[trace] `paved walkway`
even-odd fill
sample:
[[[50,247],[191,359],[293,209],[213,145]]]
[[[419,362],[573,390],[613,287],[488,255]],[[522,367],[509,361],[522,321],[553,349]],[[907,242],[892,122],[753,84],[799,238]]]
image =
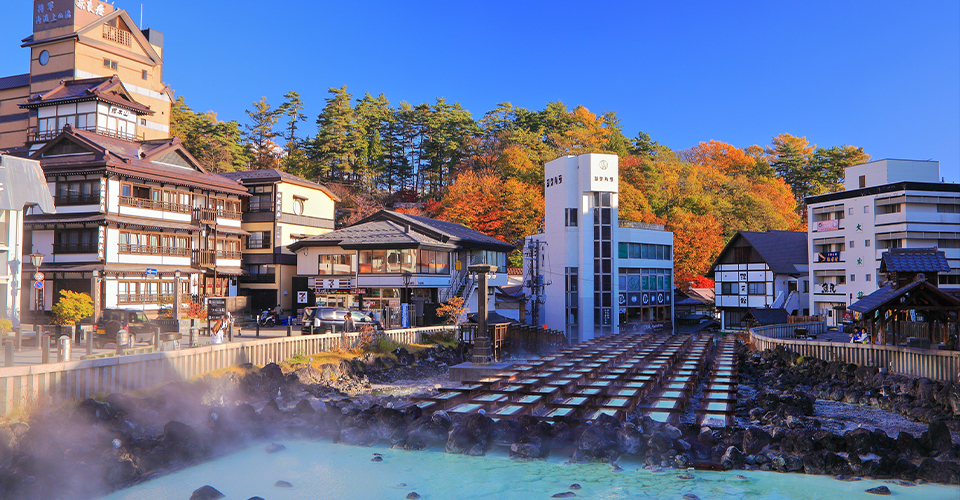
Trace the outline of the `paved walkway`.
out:
[[[42,351],[36,344],[32,331],[28,331],[22,342],[21,350],[14,352],[13,366],[26,366],[42,363]],[[283,326],[271,328],[261,328],[259,339],[255,329],[246,328],[234,329],[233,342],[246,342],[260,339],[286,337],[288,328]],[[76,361],[84,358],[87,354],[86,343],[82,341],[78,344],[73,344],[71,351],[71,360]],[[115,345],[111,343],[104,348],[92,348],[92,355],[116,353]],[[57,362],[58,345],[55,340],[51,340],[49,361]],[[3,354],[0,358],[0,367],[6,366],[6,360],[5,345],[0,345],[0,350]],[[199,345],[208,345],[210,341],[210,336],[199,336]],[[147,347],[154,346],[152,342],[137,343],[134,347]],[[185,335],[181,342],[181,348],[187,348],[188,339]],[[300,335],[299,327],[294,326],[291,333],[295,336]],[[9,333],[5,339],[14,341],[13,335]],[[167,343],[165,348],[174,349],[173,343]]]

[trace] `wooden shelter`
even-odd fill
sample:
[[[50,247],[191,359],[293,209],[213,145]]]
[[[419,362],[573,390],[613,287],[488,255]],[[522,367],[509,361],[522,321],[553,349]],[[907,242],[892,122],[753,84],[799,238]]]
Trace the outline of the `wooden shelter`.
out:
[[[849,309],[860,315],[860,320],[877,343],[896,346],[925,347],[927,343],[934,344],[943,344],[952,349],[957,349],[957,326],[960,313],[960,301],[927,281],[924,273],[918,273],[911,283],[898,287],[892,282],[851,305]],[[910,338],[927,340],[920,344],[909,342]]]

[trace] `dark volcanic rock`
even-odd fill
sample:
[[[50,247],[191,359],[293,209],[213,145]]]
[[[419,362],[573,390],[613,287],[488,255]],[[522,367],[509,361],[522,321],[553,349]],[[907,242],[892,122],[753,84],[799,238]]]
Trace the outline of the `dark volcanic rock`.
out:
[[[358,446],[371,446],[376,443],[379,439],[374,430],[369,428],[348,427],[341,430],[340,435],[340,441],[344,444]]]
[[[729,446],[726,450],[720,460],[721,466],[724,470],[737,469],[743,468],[745,458],[742,452],[735,446]]]
[[[921,463],[916,472],[916,476],[929,482],[933,482],[945,484],[960,484],[960,466],[955,462],[938,461],[932,458],[925,458]]]
[[[518,421],[510,419],[501,419],[493,423],[490,434],[490,439],[493,444],[508,445],[515,443],[520,439],[522,428]]]
[[[605,462],[614,462],[619,457],[617,437],[614,431],[599,425],[589,425],[583,432],[577,441],[577,449],[571,458],[571,462],[580,463],[596,461]]]
[[[929,451],[931,456],[936,456],[950,451],[952,447],[952,441],[950,432],[945,423],[939,420],[930,423],[927,431],[923,433],[920,440],[926,447]]]
[[[891,495],[891,492],[889,488],[885,486],[879,486],[865,490],[866,493],[877,495]]]
[[[744,453],[748,455],[753,455],[758,453],[772,442],[772,438],[768,432],[759,427],[752,426],[744,430],[742,444]]]
[[[209,485],[205,485],[192,493],[190,500],[215,500],[226,497],[221,492]]]

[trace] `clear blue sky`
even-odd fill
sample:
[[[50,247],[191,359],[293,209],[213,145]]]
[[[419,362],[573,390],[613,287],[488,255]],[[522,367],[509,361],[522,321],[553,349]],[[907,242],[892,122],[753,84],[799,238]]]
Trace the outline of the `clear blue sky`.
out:
[[[500,101],[536,110],[557,99],[572,107],[580,103],[595,112],[617,110],[628,138],[643,130],[658,142],[679,150],[713,139],[744,147],[769,144],[772,136],[785,132],[805,137],[819,146],[854,144],[876,158],[936,159],[946,180],[960,183],[960,1],[638,2],[463,2],[459,1],[369,2],[143,0],[143,25],[165,33],[165,81],[196,110],[215,110],[222,119],[246,120],[245,110],[263,95],[276,107],[286,91],[297,90],[307,105],[309,134],[329,87],[347,86],[355,96],[384,93],[393,104],[431,102],[439,95],[460,103],[478,119]],[[31,0],[5,0],[0,23],[0,76],[26,72],[28,53],[18,42],[31,32]],[[140,2],[116,0],[137,21],[140,17]]]

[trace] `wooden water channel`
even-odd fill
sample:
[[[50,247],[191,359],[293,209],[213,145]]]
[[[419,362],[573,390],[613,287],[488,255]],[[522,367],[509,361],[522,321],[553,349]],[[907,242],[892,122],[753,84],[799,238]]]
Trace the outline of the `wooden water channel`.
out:
[[[694,411],[698,422],[715,427],[732,425],[738,386],[738,363],[735,351],[735,339],[731,336],[711,336],[631,334],[600,338],[561,350],[556,354],[514,363],[509,369],[473,382],[441,388],[437,394],[413,399],[427,413],[443,409],[451,414],[483,413],[492,418],[514,419],[526,415],[551,421],[567,418],[595,419],[602,414],[624,421],[635,409],[659,422],[676,423],[698,393],[700,407]]]

